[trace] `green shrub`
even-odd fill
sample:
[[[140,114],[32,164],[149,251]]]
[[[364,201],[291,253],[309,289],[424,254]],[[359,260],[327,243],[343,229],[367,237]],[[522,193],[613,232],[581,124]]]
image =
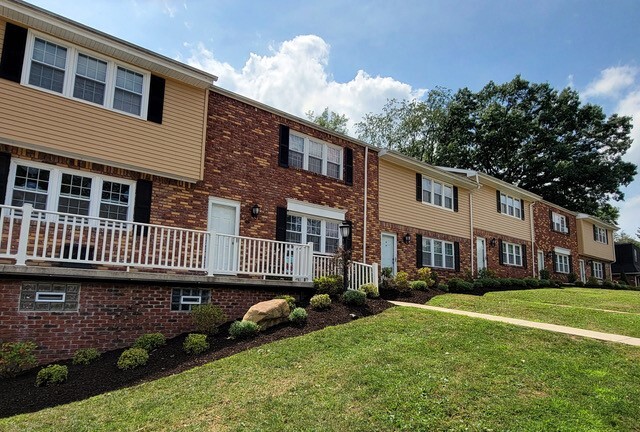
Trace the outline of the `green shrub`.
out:
[[[68,376],[68,367],[66,366],[56,364],[52,364],[41,369],[38,373],[36,379],[36,386],[45,386],[57,384],[60,384],[66,381]]]
[[[584,282],[580,281],[576,281],[575,284],[576,287],[583,287],[585,286]]]
[[[481,280],[483,285],[486,290],[493,290],[498,289],[502,287],[501,283],[501,279],[496,278],[492,278],[486,277],[488,278],[479,279]]]
[[[497,278],[497,274],[493,270],[486,268],[479,270],[478,274],[478,278],[481,279],[495,279]]]
[[[409,276],[407,272],[401,271],[396,274],[395,280],[396,290],[401,293],[407,293],[411,291],[411,285],[409,281]]]
[[[253,337],[257,334],[260,329],[259,325],[251,321],[246,321],[234,321],[231,325],[229,331],[231,337],[235,339],[245,339]]]
[[[455,293],[459,293],[472,292],[474,285],[471,283],[459,278],[453,278],[448,281],[448,287],[450,292]]]
[[[414,290],[426,291],[428,289],[428,285],[425,281],[421,280],[417,280],[412,282],[411,283],[411,289]]]
[[[449,288],[448,284],[440,284],[439,286],[438,284],[438,289],[446,293],[447,292],[449,292]]]
[[[379,291],[377,286],[373,284],[362,284],[358,290],[363,292],[366,294],[368,298],[377,298],[380,296]]]
[[[543,280],[549,280],[551,279],[551,275],[549,270],[545,269],[541,269],[539,272],[540,279]]]
[[[184,352],[188,354],[195,355],[200,354],[206,351],[210,346],[207,340],[207,336],[208,335],[204,334],[193,333],[188,335],[183,343],[183,348]]]
[[[117,367],[122,370],[133,369],[146,364],[149,358],[149,354],[146,349],[140,348],[130,348],[122,352],[117,363]]]
[[[157,348],[166,344],[166,340],[165,336],[161,333],[148,333],[143,335],[136,339],[131,348],[140,348],[145,350],[149,352]]]
[[[313,309],[317,310],[321,310],[328,309],[331,304],[331,297],[327,294],[315,294],[310,300],[310,305]]]
[[[289,307],[290,311],[294,310],[296,307],[296,301],[295,297],[288,295],[281,295],[274,298],[277,299],[282,299],[286,301]]]
[[[538,279],[531,277],[526,277],[528,278],[524,278],[523,280],[527,287],[532,288],[537,288],[540,286],[540,282]]]
[[[436,282],[431,268],[427,267],[422,267],[417,270],[418,280],[426,283],[427,288],[433,286]]]
[[[485,280],[481,279],[477,279],[479,280],[475,280],[472,284],[474,292],[475,291],[483,291],[481,290],[485,289]]]
[[[609,289],[613,289],[617,288],[615,284],[612,281],[608,280],[604,280],[602,283],[602,287],[605,288]]]
[[[25,342],[7,342],[2,344],[0,348],[0,377],[14,377],[18,375],[22,372],[37,365],[36,356],[32,353],[38,346],[33,342],[27,341]]]
[[[527,284],[525,280],[524,282],[524,279],[514,278],[510,278],[511,282],[511,286],[514,288],[518,288],[522,289],[523,288],[527,288]]]
[[[540,279],[539,284],[539,286],[544,288],[545,287],[552,287],[552,281],[548,279]]]
[[[305,309],[300,307],[298,307],[293,310],[289,315],[288,319],[293,325],[301,327],[305,325],[307,321],[308,315]]]
[[[600,281],[596,278],[592,276],[588,278],[586,284],[587,287],[600,287]]]
[[[338,275],[334,275],[330,276],[325,276],[319,277],[314,279],[314,287],[318,294],[327,294],[333,297],[336,297],[343,293],[344,289],[343,281],[343,277]]]
[[[202,305],[193,306],[190,314],[195,328],[199,333],[210,334],[216,334],[218,331],[218,327],[228,319],[220,307],[214,304],[204,304]]]
[[[366,302],[366,295],[364,292],[353,290],[347,290],[342,296],[342,302],[347,305],[358,306],[363,306]]]
[[[87,365],[96,359],[100,357],[100,354],[98,350],[94,348],[86,348],[77,350],[74,354],[72,362],[74,365]]]
[[[577,277],[576,273],[569,273],[567,276],[567,282],[570,283],[575,283],[578,279],[578,275]]]
[[[557,279],[552,279],[551,282],[552,287],[553,287],[557,288],[562,287],[563,283],[561,280]]]

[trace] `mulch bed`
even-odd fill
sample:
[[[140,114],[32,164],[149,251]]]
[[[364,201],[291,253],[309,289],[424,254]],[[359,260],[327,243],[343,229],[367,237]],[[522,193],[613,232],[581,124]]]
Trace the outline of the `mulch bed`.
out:
[[[398,293],[397,291],[385,290],[381,288],[380,290],[380,294],[383,299],[390,300],[395,300],[405,302],[415,303],[420,304],[424,304],[432,298],[438,295],[445,294],[444,292],[437,289],[430,288],[424,291],[414,290],[408,293]]]
[[[377,314],[393,306],[383,299],[367,300],[367,305],[360,307],[350,307],[335,301],[327,311],[315,311],[308,308],[308,321],[305,327],[294,327],[285,323],[266,330],[253,339],[237,341],[228,338],[228,324],[216,335],[209,338],[211,348],[206,352],[197,356],[191,356],[184,353],[182,347],[186,334],[168,340],[166,345],[150,353],[148,365],[129,371],[121,371],[115,366],[123,349],[103,353],[99,359],[89,365],[73,365],[70,360],[58,363],[68,366],[69,374],[68,381],[61,385],[48,387],[35,387],[36,375],[40,368],[35,368],[15,378],[0,380],[0,418],[25,413],[37,411],[45,408],[80,400],[96,395],[178,373],[221,358],[227,357],[251,348],[282,339],[301,335],[330,326],[346,323],[354,319],[351,314],[361,317]]]

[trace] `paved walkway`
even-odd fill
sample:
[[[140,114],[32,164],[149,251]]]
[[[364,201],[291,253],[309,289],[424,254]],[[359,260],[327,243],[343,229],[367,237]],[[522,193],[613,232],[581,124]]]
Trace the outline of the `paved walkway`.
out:
[[[405,306],[466,316],[494,321],[507,323],[520,326],[545,330],[572,335],[590,338],[636,346],[640,346],[640,338],[600,332],[558,325],[492,315],[473,312],[412,303],[396,301],[390,302],[399,306]]]

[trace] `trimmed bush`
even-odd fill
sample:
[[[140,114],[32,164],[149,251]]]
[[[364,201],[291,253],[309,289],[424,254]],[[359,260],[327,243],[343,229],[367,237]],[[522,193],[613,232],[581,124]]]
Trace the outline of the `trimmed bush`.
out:
[[[289,308],[291,311],[295,309],[296,307],[296,300],[293,296],[287,295],[281,295],[274,298],[275,299],[281,299],[285,300],[288,304]]]
[[[140,348],[145,350],[149,352],[157,348],[166,344],[166,340],[165,336],[161,333],[149,333],[143,335],[136,339],[131,348]]]
[[[448,281],[448,287],[450,292],[455,293],[462,293],[471,292],[474,287],[472,283],[465,281],[459,278],[453,278]]]
[[[486,268],[479,270],[478,275],[479,279],[495,279],[497,278],[497,274],[493,270]]]
[[[425,281],[421,280],[417,280],[412,282],[411,283],[411,289],[414,290],[426,291],[428,289],[428,285]]]
[[[527,287],[534,288],[538,288],[540,285],[540,281],[537,279],[532,277],[528,277],[523,279]]]
[[[485,288],[485,284],[483,279],[480,279],[476,280],[472,283],[474,292],[475,291],[481,291]]]
[[[193,306],[190,314],[195,328],[197,332],[207,334],[216,334],[220,325],[227,321],[227,317],[226,316],[220,307],[214,304],[204,304],[202,305]]]
[[[22,372],[37,365],[37,361],[33,352],[37,347],[36,343],[29,341],[24,342],[7,342],[2,344],[0,348],[0,377],[14,377],[18,375]]]
[[[193,333],[188,335],[183,343],[183,348],[184,352],[191,355],[195,355],[200,354],[204,352],[209,349],[210,345],[207,341],[207,336],[208,335],[204,334]]]
[[[511,279],[511,286],[515,288],[527,288],[527,284],[525,280],[524,279],[512,278]]]
[[[73,358],[72,363],[75,365],[87,365],[101,356],[98,350],[94,348],[83,348],[85,349],[80,349],[75,352]]]
[[[434,276],[430,267],[422,267],[417,270],[418,280],[426,283],[427,288],[432,286],[436,283]]]
[[[288,318],[291,323],[296,326],[301,327],[305,325],[307,321],[308,315],[304,308],[300,307],[296,308],[290,313]]]
[[[575,284],[576,287],[583,287],[585,286],[584,282],[580,281],[576,281]]]
[[[541,269],[539,272],[540,279],[543,280],[550,280],[551,276],[549,270],[545,269]]]
[[[551,280],[547,279],[542,279],[539,281],[539,285],[542,289],[543,288],[553,287],[552,282]]]
[[[439,286],[438,284],[438,289],[446,293],[447,292],[449,292],[449,288],[448,284],[440,284]]]
[[[569,273],[567,276],[567,282],[570,283],[575,283],[578,279],[578,277],[576,273]]]
[[[131,348],[122,352],[117,363],[117,367],[122,370],[127,370],[136,368],[145,365],[148,361],[149,355],[146,349],[140,348]]]
[[[596,278],[592,276],[588,278],[586,284],[587,287],[600,287],[600,281]]]
[[[409,281],[409,277],[407,272],[401,271],[396,274],[395,280],[395,288],[398,292],[403,293],[407,293],[411,291],[411,285]]]
[[[315,294],[310,300],[310,305],[313,309],[317,310],[321,310],[328,309],[331,304],[331,297],[327,294]]]
[[[609,280],[604,280],[602,283],[602,287],[604,288],[611,289],[617,289],[616,284]]]
[[[380,296],[379,291],[377,286],[373,284],[364,284],[359,287],[359,291],[360,291],[364,292],[367,296],[369,298],[377,298]]]
[[[229,331],[231,337],[235,339],[245,339],[253,337],[257,334],[260,329],[259,325],[251,321],[246,321],[236,321],[231,324]]]
[[[366,302],[366,295],[364,292],[353,290],[347,290],[342,296],[342,302],[347,305],[358,306],[363,306]]]
[[[328,276],[319,277],[314,279],[314,287],[318,294],[327,294],[333,297],[336,297],[343,293],[344,289],[342,276],[336,275]]]
[[[501,279],[495,278],[484,278],[479,280],[483,281],[482,282],[483,286],[486,290],[493,290],[500,289],[502,286]]]
[[[68,377],[68,367],[66,366],[56,364],[52,364],[41,369],[38,373],[36,379],[36,386],[46,386],[51,385],[60,384],[66,381]]]

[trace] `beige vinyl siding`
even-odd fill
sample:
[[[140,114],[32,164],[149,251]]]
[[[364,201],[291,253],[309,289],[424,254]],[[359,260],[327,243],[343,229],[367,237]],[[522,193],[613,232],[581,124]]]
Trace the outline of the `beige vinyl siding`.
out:
[[[416,200],[416,172],[407,168],[402,167],[380,159],[379,164],[379,212],[381,221],[413,227],[466,238],[470,238],[469,191],[459,187],[458,198],[458,212],[426,204]],[[440,179],[432,177],[436,180]]]
[[[205,99],[206,91],[166,79],[163,124],[158,124],[64,97],[4,80],[0,80],[0,93],[4,102],[0,105],[0,139],[9,144],[21,145],[43,151],[151,173],[195,182],[200,179],[203,165],[203,140]]]
[[[605,244],[595,241],[593,237],[593,223],[586,220],[577,219],[578,235],[578,244],[579,254],[601,259],[607,261],[614,261],[614,248],[613,235],[611,230],[607,230],[609,244]]]
[[[496,189],[485,185],[473,193],[474,219],[474,228],[480,229],[524,240],[531,241],[530,203],[525,200],[525,220],[523,220],[497,212]],[[508,190],[503,192],[509,194]]]

